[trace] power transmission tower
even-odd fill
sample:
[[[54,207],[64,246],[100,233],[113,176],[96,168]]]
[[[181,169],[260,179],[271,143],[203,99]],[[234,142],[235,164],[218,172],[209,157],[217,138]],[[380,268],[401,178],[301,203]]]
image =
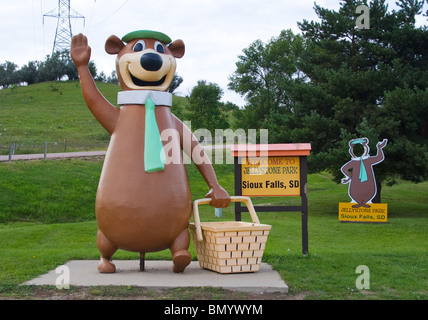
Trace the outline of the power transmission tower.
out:
[[[71,24],[71,19],[84,19],[85,24],[85,17],[70,7],[70,0],[58,0],[58,7],[50,11],[43,15],[43,24],[45,17],[50,17],[57,18],[57,25],[52,54],[57,51],[61,51],[65,49],[69,49],[71,44],[72,33]]]

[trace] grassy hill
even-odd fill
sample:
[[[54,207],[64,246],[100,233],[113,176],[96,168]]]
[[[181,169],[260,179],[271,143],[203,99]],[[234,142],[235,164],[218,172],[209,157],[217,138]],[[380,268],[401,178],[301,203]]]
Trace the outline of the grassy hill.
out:
[[[16,153],[43,153],[44,141],[48,141],[48,152],[55,152],[98,149],[103,149],[107,146],[110,136],[98,122],[87,108],[81,93],[80,83],[76,81],[68,81],[66,82],[47,82],[26,86],[0,90],[0,154],[9,154],[9,144],[16,144]],[[111,103],[116,105],[117,93],[121,89],[118,85],[102,83],[97,83],[98,88],[101,92]],[[187,98],[174,97],[174,107],[181,108],[186,102]]]
[[[108,135],[102,127],[94,118],[86,106],[81,93],[79,81],[70,82],[45,82],[29,86],[0,90],[0,140],[2,144],[17,142],[24,144],[32,144],[44,142],[62,142],[66,140],[71,142],[87,140],[99,141],[108,140]],[[110,84],[98,83],[99,88],[109,101],[114,103],[120,86]]]

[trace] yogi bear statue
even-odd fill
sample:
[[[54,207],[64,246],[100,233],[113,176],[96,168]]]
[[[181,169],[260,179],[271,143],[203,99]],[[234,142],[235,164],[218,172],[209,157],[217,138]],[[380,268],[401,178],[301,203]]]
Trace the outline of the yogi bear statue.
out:
[[[209,159],[192,133],[171,111],[172,95],[167,92],[176,70],[176,58],[180,58],[184,55],[185,47],[182,40],[171,41],[168,36],[160,32],[145,30],[130,32],[121,39],[114,35],[109,37],[105,44],[106,53],[117,55],[116,63],[117,75],[122,91],[118,93],[118,101],[119,108],[109,103],[98,90],[88,68],[91,52],[86,36],[80,34],[73,37],[70,52],[79,74],[83,97],[88,107],[98,121],[112,135],[104,162],[97,191],[95,208],[98,227],[97,244],[101,257],[98,267],[99,272],[108,273],[115,272],[116,268],[112,261],[113,254],[119,249],[139,253],[142,264],[139,269],[144,270],[144,256],[146,252],[153,252],[169,249],[172,255],[174,273],[183,272],[192,260],[188,251],[189,241],[188,225],[191,215],[191,196],[188,178],[181,150],[190,156],[198,155],[197,167],[209,187],[208,197],[212,199],[211,203],[213,207],[224,208],[230,204],[230,196],[219,184]]]

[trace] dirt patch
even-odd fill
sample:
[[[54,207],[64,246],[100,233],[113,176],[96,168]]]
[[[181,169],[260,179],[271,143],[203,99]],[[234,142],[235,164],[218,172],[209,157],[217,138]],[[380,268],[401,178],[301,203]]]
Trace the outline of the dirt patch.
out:
[[[11,292],[0,295],[0,300],[304,300],[306,295],[303,293],[293,295],[276,292],[277,293],[260,293],[260,294],[232,291],[216,288],[209,287],[205,288],[186,288],[164,289],[149,289],[137,287],[115,287],[111,286],[101,287],[72,287],[68,289],[59,290],[49,286],[23,286]]]

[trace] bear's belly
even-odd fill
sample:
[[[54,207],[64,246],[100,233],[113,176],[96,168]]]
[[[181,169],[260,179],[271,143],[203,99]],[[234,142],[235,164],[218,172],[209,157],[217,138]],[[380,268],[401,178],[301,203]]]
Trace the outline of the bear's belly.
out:
[[[177,163],[166,163],[163,171],[148,173],[144,170],[144,126],[140,123],[145,120],[134,106],[134,109],[121,110],[121,115],[111,139],[104,163],[97,192],[96,205],[96,214],[98,227],[111,242],[120,249],[138,252],[146,252],[157,251],[169,248],[172,243],[183,230],[187,229],[191,214],[191,194],[186,169],[182,160]],[[174,136],[166,144],[181,154],[179,136]],[[173,126],[171,117],[160,123],[164,126]],[[164,129],[160,125],[160,130]]]

